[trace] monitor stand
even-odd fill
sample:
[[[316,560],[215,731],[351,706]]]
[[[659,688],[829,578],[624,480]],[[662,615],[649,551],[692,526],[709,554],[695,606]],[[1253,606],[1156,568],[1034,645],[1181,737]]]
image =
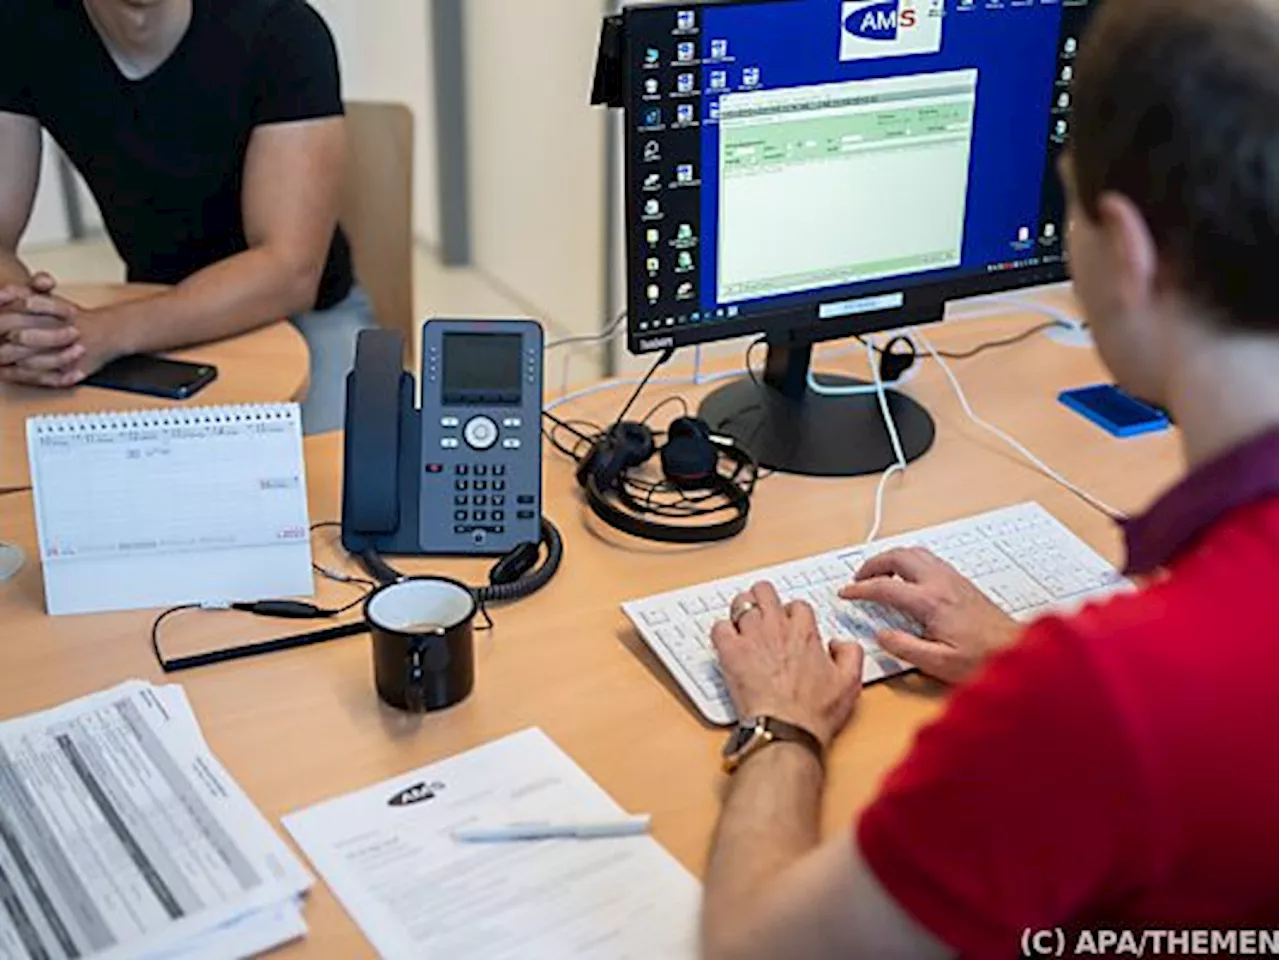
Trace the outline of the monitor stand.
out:
[[[705,398],[698,413],[715,432],[729,436],[752,453],[763,467],[791,474],[832,477],[860,476],[884,472],[896,459],[876,394],[833,397],[815,394],[806,385],[813,345],[770,344],[762,380],[744,378],[719,388]],[[885,394],[908,462],[927,453],[935,437],[934,421],[922,405],[891,388]],[[865,385],[863,381],[824,374],[823,383],[835,387]]]

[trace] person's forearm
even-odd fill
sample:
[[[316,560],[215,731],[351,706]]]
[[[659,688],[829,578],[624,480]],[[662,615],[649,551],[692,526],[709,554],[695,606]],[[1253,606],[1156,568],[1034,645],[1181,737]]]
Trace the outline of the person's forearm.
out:
[[[707,870],[702,923],[704,957],[713,958],[754,958],[751,929],[769,892],[771,882],[818,844],[821,800],[824,778],[821,764],[807,749],[793,743],[774,744],[748,760],[730,782]]]
[[[0,286],[15,284],[25,285],[29,283],[31,278],[29,271],[17,256],[15,252],[0,248]]]
[[[105,337],[117,355],[172,349],[226,338],[309,309],[313,306],[320,270],[291,264],[267,249],[250,250],[207,267],[171,289],[146,298],[88,311],[84,321],[96,328],[95,335]]]

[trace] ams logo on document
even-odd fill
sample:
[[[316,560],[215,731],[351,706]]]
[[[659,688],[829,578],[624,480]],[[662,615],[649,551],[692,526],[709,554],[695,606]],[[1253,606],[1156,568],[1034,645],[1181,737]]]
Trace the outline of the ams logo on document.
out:
[[[444,790],[444,784],[439,782],[426,783],[421,781],[402,790],[387,800],[387,805],[393,807],[405,807],[433,799],[439,791]]]
[[[943,0],[849,0],[841,4],[841,61],[851,61],[896,56],[938,53],[942,48]]]

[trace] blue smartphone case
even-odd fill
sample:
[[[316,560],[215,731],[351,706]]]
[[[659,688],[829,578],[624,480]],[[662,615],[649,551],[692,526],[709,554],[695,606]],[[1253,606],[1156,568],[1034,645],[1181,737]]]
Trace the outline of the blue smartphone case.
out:
[[[1116,437],[1126,438],[1164,430],[1170,426],[1169,418],[1164,412],[1133,397],[1113,385],[1097,385],[1065,391],[1058,396],[1060,402]]]

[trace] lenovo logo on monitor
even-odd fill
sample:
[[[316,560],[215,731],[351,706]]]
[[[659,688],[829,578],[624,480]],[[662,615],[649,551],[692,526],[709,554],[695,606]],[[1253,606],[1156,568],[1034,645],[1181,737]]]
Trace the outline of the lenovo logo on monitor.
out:
[[[943,18],[942,0],[848,0],[841,5],[841,39],[840,60],[848,61],[908,55],[937,53],[941,50]]]

